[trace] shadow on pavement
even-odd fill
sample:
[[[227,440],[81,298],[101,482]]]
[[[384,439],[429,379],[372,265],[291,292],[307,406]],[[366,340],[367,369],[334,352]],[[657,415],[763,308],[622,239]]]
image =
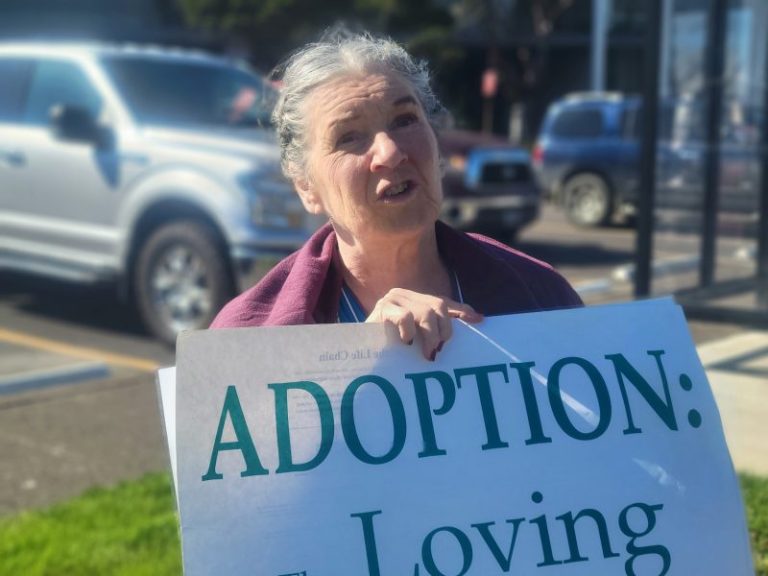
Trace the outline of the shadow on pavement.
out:
[[[544,261],[556,267],[561,266],[577,266],[594,267],[603,265],[612,266],[621,265],[634,260],[634,252],[630,250],[616,249],[608,249],[596,244],[581,244],[547,243],[536,241],[521,240],[512,246],[534,257]]]
[[[114,286],[106,285],[91,285],[85,286],[28,275],[14,273],[0,272],[0,296],[7,306],[31,315],[64,321],[68,323],[117,333],[140,336],[147,336],[135,310],[129,305],[120,301]]]

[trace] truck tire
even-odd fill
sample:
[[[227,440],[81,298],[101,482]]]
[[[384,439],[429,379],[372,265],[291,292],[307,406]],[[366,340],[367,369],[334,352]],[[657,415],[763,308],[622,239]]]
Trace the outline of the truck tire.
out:
[[[182,220],[163,225],[154,230],[139,250],[133,276],[136,304],[144,324],[150,333],[165,343],[173,344],[178,333],[184,330],[207,328],[219,310],[234,294],[233,284],[226,262],[226,257],[211,230],[202,223],[192,220]]]
[[[613,202],[611,190],[606,181],[599,174],[589,173],[582,173],[573,176],[566,181],[563,190],[563,203],[567,218],[573,223],[581,227],[594,227],[606,225],[611,219],[613,208]]]

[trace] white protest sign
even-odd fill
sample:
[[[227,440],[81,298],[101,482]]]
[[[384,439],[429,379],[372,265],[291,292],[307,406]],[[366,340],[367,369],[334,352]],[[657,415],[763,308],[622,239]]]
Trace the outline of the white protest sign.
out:
[[[400,345],[381,325],[326,325],[206,331],[181,336],[177,355],[176,438],[184,565],[186,575],[331,576],[492,576],[505,574],[746,576],[753,574],[745,520],[736,478],[724,439],[718,411],[680,309],[669,299],[628,304],[490,318],[473,328],[455,322],[455,334],[434,362],[424,361],[417,346]]]

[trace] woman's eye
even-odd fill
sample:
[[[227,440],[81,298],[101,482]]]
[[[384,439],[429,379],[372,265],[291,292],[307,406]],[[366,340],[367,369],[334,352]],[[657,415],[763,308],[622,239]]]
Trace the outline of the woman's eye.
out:
[[[405,113],[397,116],[393,122],[393,127],[398,128],[402,127],[406,127],[418,122],[418,116],[414,113]]]
[[[336,143],[337,147],[343,146],[351,143],[355,141],[356,137],[356,133],[352,132],[346,132],[337,138]]]

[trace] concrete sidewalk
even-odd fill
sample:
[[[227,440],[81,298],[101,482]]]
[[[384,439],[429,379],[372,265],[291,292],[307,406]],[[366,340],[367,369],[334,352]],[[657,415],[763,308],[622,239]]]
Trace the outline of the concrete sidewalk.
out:
[[[14,337],[14,344],[0,338],[0,499],[0,516],[31,508],[41,507],[76,496],[91,487],[111,485],[123,480],[137,478],[148,472],[166,469],[168,462],[151,362],[127,362],[119,355],[63,344],[55,353],[47,340],[41,347],[34,344],[43,339],[32,337],[26,340]]]
[[[705,369],[719,409],[728,446],[736,469],[768,476],[768,331],[749,331],[697,346],[698,353]]]
[[[146,373],[60,386],[0,397],[0,517],[26,509],[42,507],[74,497],[93,486],[109,486],[124,480],[135,479],[149,472],[170,469],[153,377]]]
[[[47,354],[30,347],[0,345],[0,379],[11,393],[0,394],[0,516],[47,505],[76,496],[91,487],[109,485],[125,480],[135,479],[148,472],[170,469],[153,374],[109,365],[109,377],[98,376],[107,367],[85,362],[83,358]],[[749,331],[737,326],[690,321],[689,326],[718,403],[733,461],[738,470],[768,475],[768,332]],[[48,379],[34,381],[32,367]],[[79,373],[82,379],[71,378]]]

